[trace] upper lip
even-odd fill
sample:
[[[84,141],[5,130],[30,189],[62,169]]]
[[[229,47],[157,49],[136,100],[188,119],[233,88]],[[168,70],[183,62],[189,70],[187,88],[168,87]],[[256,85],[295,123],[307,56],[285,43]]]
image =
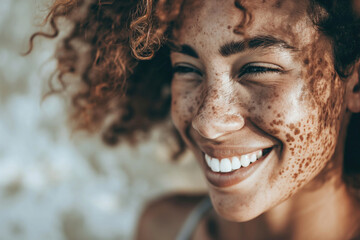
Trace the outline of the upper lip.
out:
[[[266,149],[275,146],[273,145],[260,146],[254,147],[234,146],[216,146],[216,147],[209,145],[203,145],[199,147],[204,153],[212,157],[220,159],[235,156],[239,156],[251,153],[260,150]]]
[[[205,138],[198,133],[193,127],[189,127],[187,134],[191,142],[196,146],[204,153],[212,157],[220,159],[227,158],[235,156],[239,156],[251,153],[256,151],[278,146],[281,147],[281,143],[271,136],[266,134],[263,130],[253,124],[248,124],[246,128],[245,126],[242,130],[227,134],[215,139],[209,139]]]

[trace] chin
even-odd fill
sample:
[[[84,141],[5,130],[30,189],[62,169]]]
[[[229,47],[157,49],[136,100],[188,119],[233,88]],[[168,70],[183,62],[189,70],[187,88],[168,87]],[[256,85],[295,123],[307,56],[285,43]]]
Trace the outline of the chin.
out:
[[[250,209],[238,209],[235,211],[230,208],[228,208],[224,207],[215,205],[213,206],[218,215],[227,220],[233,222],[246,222],[254,219],[263,213],[263,211],[254,211]]]
[[[255,203],[251,204],[240,200],[240,201],[233,200],[232,196],[223,196],[225,195],[220,196],[210,190],[210,195],[213,207],[218,214],[223,218],[229,221],[236,222],[245,222],[254,219],[266,211],[267,209],[264,202],[260,205]]]

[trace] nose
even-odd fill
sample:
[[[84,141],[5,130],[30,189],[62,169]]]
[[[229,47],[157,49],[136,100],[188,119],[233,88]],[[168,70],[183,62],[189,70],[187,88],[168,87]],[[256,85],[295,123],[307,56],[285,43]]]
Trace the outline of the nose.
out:
[[[243,115],[240,112],[239,106],[237,106],[229,99],[228,94],[219,94],[219,91],[214,90],[209,92],[203,97],[203,101],[199,107],[197,112],[192,121],[192,127],[203,137],[209,139],[215,139],[232,132],[240,130],[244,126],[245,122]]]

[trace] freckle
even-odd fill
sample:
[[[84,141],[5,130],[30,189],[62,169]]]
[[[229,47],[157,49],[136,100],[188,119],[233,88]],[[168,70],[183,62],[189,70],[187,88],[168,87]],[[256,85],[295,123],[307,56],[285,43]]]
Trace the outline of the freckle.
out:
[[[312,134],[310,133],[308,134],[307,135],[307,140],[309,141],[311,138]]]
[[[280,118],[281,116],[281,114],[276,114],[278,115],[276,116]]]
[[[227,29],[231,29],[231,26],[229,25],[228,24]]]
[[[294,132],[295,135],[297,135],[301,132],[300,131],[297,127]]]
[[[303,141],[303,137],[304,136],[300,135],[300,140]]]
[[[317,78],[322,78],[323,76],[323,74],[321,70],[317,70],[316,75]]]
[[[280,9],[282,5],[283,1],[284,0],[277,0],[277,2],[272,6],[278,9]]]
[[[314,85],[315,79],[316,78],[311,78],[310,81],[310,85]],[[310,74],[313,75],[313,72]]]
[[[287,140],[285,141],[289,142],[293,142],[295,140],[288,132],[286,135]]]
[[[263,123],[264,121],[260,116],[256,116],[254,119],[254,121],[256,121],[258,123]]]
[[[308,75],[311,76],[313,75],[314,71],[314,67],[315,66],[311,65],[308,70]]]
[[[271,134],[276,134],[280,133],[280,130],[278,129],[273,129],[269,132],[271,132]],[[270,123],[270,125],[271,125],[271,124]]]
[[[270,105],[266,108],[271,109],[271,106]]]
[[[255,110],[255,107],[252,107],[248,109],[249,114],[250,113],[254,110]]]

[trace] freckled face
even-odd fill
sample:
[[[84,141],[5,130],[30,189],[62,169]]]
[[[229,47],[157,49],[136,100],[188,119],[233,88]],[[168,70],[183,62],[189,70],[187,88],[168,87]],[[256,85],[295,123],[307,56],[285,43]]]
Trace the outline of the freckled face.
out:
[[[208,184],[213,204],[218,213],[229,220],[242,221],[250,220],[290,197],[321,172],[329,162],[334,161],[333,156],[345,107],[343,103],[345,88],[344,84],[335,73],[330,52],[331,47],[327,40],[316,32],[306,13],[307,3],[293,0],[275,1],[244,1],[243,5],[251,15],[247,25],[239,29],[238,25],[246,14],[230,0],[222,1],[212,0],[205,3],[197,1],[184,7],[180,28],[174,31],[174,37],[179,45],[188,45],[195,51],[173,51],[171,57],[174,73],[172,84],[172,117],[175,125],[187,144],[194,153],[205,173],[209,170],[204,158],[204,153],[218,157],[229,157],[251,150],[272,147],[272,151],[253,173],[242,181],[227,187],[215,186],[210,180]],[[280,41],[275,44],[257,44],[256,40],[261,36]],[[230,51],[226,44],[239,41],[243,44]]]

